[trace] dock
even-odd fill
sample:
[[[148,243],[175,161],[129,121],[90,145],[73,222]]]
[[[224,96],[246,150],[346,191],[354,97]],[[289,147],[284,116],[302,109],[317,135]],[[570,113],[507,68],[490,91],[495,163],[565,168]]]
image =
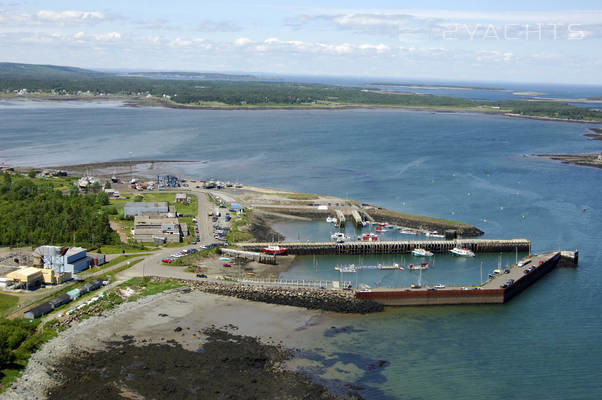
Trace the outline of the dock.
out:
[[[342,227],[344,227],[346,223],[346,218],[344,214],[341,210],[337,209],[336,208],[335,212],[337,220],[337,226]]]
[[[384,254],[400,254],[409,253],[416,248],[423,248],[434,253],[447,253],[455,247],[461,247],[469,249],[476,253],[491,252],[530,252],[531,242],[526,239],[460,239],[456,240],[427,240],[370,242],[366,241],[351,241],[343,243],[323,242],[287,242],[278,244],[285,248],[288,254],[297,255],[337,255]],[[273,243],[236,243],[242,251],[259,251]]]
[[[519,294],[553,269],[557,267],[575,267],[578,263],[578,252],[559,251],[530,256],[510,268],[508,272],[496,275],[480,286],[468,287],[447,287],[443,288],[425,287],[419,289],[403,288],[378,288],[359,291],[355,292],[355,298],[374,301],[387,306],[415,306],[438,305],[483,304],[503,304]],[[506,284],[510,279],[514,280],[510,285]]]
[[[362,217],[360,214],[357,210],[352,210],[351,215],[353,219],[354,223],[356,227],[362,227],[364,226],[364,222]]]

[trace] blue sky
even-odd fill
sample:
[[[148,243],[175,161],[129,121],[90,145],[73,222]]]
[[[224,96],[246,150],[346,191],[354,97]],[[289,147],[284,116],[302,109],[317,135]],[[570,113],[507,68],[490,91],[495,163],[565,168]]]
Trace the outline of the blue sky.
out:
[[[12,1],[0,0],[0,61],[69,65],[90,68],[278,73],[285,74],[354,76],[403,79],[550,82],[602,84],[602,4],[598,1],[467,1],[329,1],[216,1]]]

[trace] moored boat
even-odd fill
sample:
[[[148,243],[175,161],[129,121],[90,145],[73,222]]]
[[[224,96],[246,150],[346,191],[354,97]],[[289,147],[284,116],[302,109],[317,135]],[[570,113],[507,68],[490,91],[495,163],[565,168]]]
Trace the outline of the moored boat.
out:
[[[464,248],[455,247],[449,251],[454,255],[463,256],[474,257],[475,255],[476,254],[472,251],[468,249]]]
[[[350,237],[346,235],[342,232],[337,232],[331,235],[331,239],[335,240],[338,243],[342,243],[348,240],[350,240]]]
[[[267,254],[282,255],[286,253],[286,249],[282,247],[275,245],[270,245],[264,248],[263,247],[263,252]]]
[[[408,269],[413,270],[424,270],[429,268],[429,267],[428,263],[422,263],[419,265],[409,264],[408,267]]]
[[[372,233],[366,233],[361,236],[361,240],[364,241],[378,241],[378,237],[376,234]]]
[[[412,255],[414,256],[421,257],[432,257],[434,254],[431,252],[425,249],[421,248],[416,248],[412,251]]]

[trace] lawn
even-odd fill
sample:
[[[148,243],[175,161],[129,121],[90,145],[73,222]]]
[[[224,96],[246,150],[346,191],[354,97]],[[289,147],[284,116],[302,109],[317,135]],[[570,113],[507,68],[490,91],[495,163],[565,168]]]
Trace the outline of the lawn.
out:
[[[18,301],[18,297],[10,295],[0,293],[0,315],[4,315],[8,313],[14,309],[17,305],[19,300]]]

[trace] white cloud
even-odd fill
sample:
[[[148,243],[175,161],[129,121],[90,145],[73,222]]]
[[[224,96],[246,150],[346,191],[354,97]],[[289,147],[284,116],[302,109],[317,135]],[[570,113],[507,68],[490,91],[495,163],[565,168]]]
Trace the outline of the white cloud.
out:
[[[35,15],[36,19],[40,21],[46,21],[58,23],[70,23],[77,22],[96,21],[104,19],[105,15],[101,12],[95,11],[79,11],[73,10],[65,11],[39,10]]]
[[[249,44],[254,43],[248,38],[244,37],[240,37],[235,40],[234,43],[235,46],[245,46]]]
[[[108,32],[110,33],[98,34],[94,35],[94,38],[98,41],[117,41],[121,39],[121,34],[117,32]]]

